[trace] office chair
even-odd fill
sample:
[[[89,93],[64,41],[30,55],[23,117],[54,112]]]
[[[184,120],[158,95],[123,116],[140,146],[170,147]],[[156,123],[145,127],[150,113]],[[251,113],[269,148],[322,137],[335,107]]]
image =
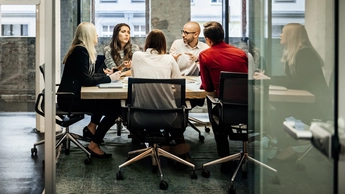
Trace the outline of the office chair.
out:
[[[216,129],[225,135],[228,135],[230,140],[242,141],[243,143],[241,152],[206,163],[202,165],[202,176],[208,178],[211,174],[205,167],[212,165],[239,159],[240,161],[232,177],[228,192],[231,193],[236,193],[236,189],[234,185],[234,180],[240,168],[242,169],[242,176],[247,177],[247,164],[249,160],[276,173],[272,182],[279,184],[279,180],[277,174],[277,170],[249,156],[248,151],[248,128],[252,123],[248,118],[248,114],[250,114],[250,110],[248,107],[248,102],[251,98],[253,88],[252,84],[248,86],[248,77],[247,73],[242,73],[226,72],[222,71],[220,77],[220,87],[218,100],[211,96],[207,96],[207,102],[209,117],[212,127]],[[213,113],[219,111],[219,115]],[[219,110],[217,111],[212,111],[212,109]]]
[[[107,68],[106,67],[104,62],[105,60],[105,56],[103,55],[97,55],[97,57],[95,65],[95,72],[99,73],[103,73],[103,69]],[[123,121],[121,117],[118,117],[115,122],[117,134],[117,136],[121,136],[121,132],[122,126]]]
[[[160,148],[159,144],[166,144],[172,141],[171,133],[178,131],[183,133],[187,125],[188,113],[190,108],[185,100],[185,79],[155,79],[133,78],[128,78],[128,95],[127,104],[123,107],[126,112],[125,118],[127,127],[131,133],[131,137],[136,138],[141,142],[146,144],[146,148],[128,152],[128,157],[133,154],[140,154],[120,165],[119,166],[119,170],[116,174],[116,180],[123,180],[122,168],[130,164],[149,156],[151,156],[153,167],[153,171],[159,170],[161,179],[159,186],[161,190],[166,190],[168,187],[168,183],[164,181],[160,163],[160,156],[168,158],[188,166],[192,167],[191,178],[196,180],[195,165],[172,154]],[[166,108],[172,105],[169,103],[176,104],[177,108]]]
[[[80,120],[84,119],[84,114],[89,114],[91,113],[82,112],[64,111],[60,109],[56,103],[56,124],[66,129],[63,132],[57,135],[58,140],[56,143],[56,150],[65,140],[65,154],[69,156],[70,148],[70,142],[72,141],[75,145],[81,149],[86,153],[87,157],[84,161],[85,164],[91,164],[91,155],[78,140],[91,141],[84,138],[84,137],[69,131],[69,127],[75,123],[79,122]],[[45,115],[44,108],[44,104],[45,100],[44,99],[44,89],[37,97],[35,105],[35,111],[40,115],[44,117]],[[37,156],[37,150],[36,146],[46,143],[44,139],[35,143],[31,151],[32,156]],[[56,95],[75,95],[71,92],[57,92]],[[44,64],[38,67],[39,68],[44,78]],[[71,101],[71,108],[73,104]]]
[[[196,123],[200,125],[203,125],[205,130],[205,132],[209,133],[210,132],[210,128],[207,127],[207,123],[204,122],[200,120],[190,116],[188,118],[188,125],[194,129],[194,130],[198,132],[198,137],[201,142],[203,142],[205,138],[202,134],[201,136],[201,131],[196,127],[194,123]]]

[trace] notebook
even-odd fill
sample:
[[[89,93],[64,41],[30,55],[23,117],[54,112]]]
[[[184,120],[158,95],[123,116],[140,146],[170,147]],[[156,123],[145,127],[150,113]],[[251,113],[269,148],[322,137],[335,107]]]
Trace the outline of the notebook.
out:
[[[278,90],[283,91],[287,90],[287,88],[283,86],[274,85],[270,85],[269,88],[269,90]]]
[[[110,83],[106,83],[98,84],[99,89],[100,88],[123,88],[123,84],[122,81],[114,81]]]

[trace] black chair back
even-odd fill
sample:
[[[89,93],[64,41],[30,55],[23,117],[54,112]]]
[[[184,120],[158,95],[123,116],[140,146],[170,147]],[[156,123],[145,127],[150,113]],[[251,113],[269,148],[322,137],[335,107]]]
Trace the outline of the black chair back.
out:
[[[228,133],[231,140],[242,140],[246,141],[248,138],[247,128],[248,122],[248,89],[253,87],[248,87],[248,73],[226,72],[222,71],[220,77],[219,99],[220,103],[220,122],[221,128],[225,130]],[[241,126],[245,126],[246,130],[241,129]]]
[[[103,72],[103,68],[106,68],[105,63],[104,65],[105,57],[104,55],[97,55],[97,57],[95,65],[95,72],[99,72],[97,73]]]
[[[187,124],[187,119],[188,117],[185,104],[185,79],[157,79],[135,78],[128,78],[127,119],[127,124],[129,129],[162,130],[160,129],[169,130],[184,130]]]

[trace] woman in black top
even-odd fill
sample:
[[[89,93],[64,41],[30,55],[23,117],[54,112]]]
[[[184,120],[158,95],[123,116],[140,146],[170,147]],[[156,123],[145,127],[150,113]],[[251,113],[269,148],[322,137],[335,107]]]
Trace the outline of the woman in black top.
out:
[[[84,100],[80,99],[81,86],[94,86],[101,83],[108,83],[112,81],[120,79],[121,71],[114,72],[96,73],[95,72],[96,51],[94,47],[98,43],[96,28],[92,23],[84,22],[79,24],[76,30],[74,39],[67,54],[66,55],[63,62],[65,65],[61,81],[58,92],[74,92],[74,96],[60,95],[58,97],[58,105],[60,109],[68,111],[68,110],[79,111],[92,112],[91,121],[83,132],[87,129],[89,133],[93,134],[91,140],[92,140],[87,149],[93,157],[103,158],[107,158],[111,157],[111,154],[107,154],[100,149],[99,144],[102,142],[105,135],[112,125],[114,125],[116,119],[120,113],[120,102],[112,100]],[[73,105],[71,108],[71,101]]]
[[[326,121],[332,118],[332,96],[331,94],[323,73],[322,68],[324,64],[322,59],[313,47],[309,39],[305,28],[303,25],[296,23],[290,23],[285,25],[280,36],[280,43],[284,46],[283,55],[281,60],[284,64],[285,76],[272,77],[270,84],[284,86],[289,89],[306,90],[313,94],[315,97],[315,104],[300,103],[296,106],[290,104],[274,103],[276,110],[275,116],[280,116],[280,119],[273,119],[277,121],[279,125],[273,128],[279,133],[284,119],[288,117],[294,117],[295,119],[302,120],[305,124],[310,125],[310,122],[314,120],[319,120]],[[289,146],[288,150],[277,155],[276,158],[280,159],[284,159],[295,154],[296,154]],[[279,145],[285,148],[288,144],[284,135],[281,134],[277,136]]]

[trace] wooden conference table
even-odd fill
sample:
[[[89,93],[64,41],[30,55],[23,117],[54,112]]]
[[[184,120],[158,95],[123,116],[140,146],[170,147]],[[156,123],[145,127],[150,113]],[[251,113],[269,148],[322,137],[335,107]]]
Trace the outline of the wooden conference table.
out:
[[[127,99],[127,78],[123,78],[122,83],[123,81],[124,88],[100,88],[96,86],[88,87],[81,87],[81,99]],[[269,89],[269,102],[281,102],[304,103],[315,103],[315,96],[309,92],[304,90],[297,90],[287,89],[281,90],[273,89]],[[199,76],[185,76],[187,81],[186,88],[186,99],[201,99],[205,98],[207,94],[212,94],[200,89],[199,88],[201,81]]]
[[[127,99],[127,78],[123,78],[122,82],[123,82],[124,87],[122,88],[100,88],[96,86],[88,87],[82,87],[81,90],[81,99]],[[203,90],[199,89],[200,83],[200,77],[196,76],[185,76],[184,79],[185,77],[187,81],[186,88],[186,99],[201,99],[205,98],[208,93]]]

